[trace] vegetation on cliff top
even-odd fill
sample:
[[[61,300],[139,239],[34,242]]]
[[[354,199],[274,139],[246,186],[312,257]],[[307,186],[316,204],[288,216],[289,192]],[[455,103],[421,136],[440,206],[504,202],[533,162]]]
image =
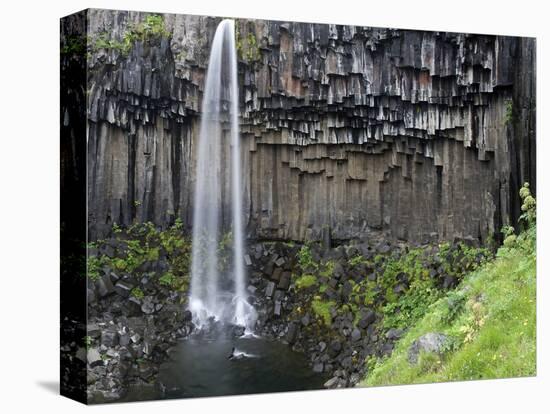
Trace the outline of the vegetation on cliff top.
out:
[[[517,236],[511,227],[504,228],[505,243],[498,251],[496,259],[467,275],[461,284],[431,305],[421,320],[410,329],[397,345],[390,357],[377,361],[373,359],[367,361],[369,372],[362,385],[370,386],[510,377],[535,375],[536,371],[536,204],[527,184],[519,191],[523,202],[520,223],[523,231]],[[421,351],[417,363],[410,363],[409,352],[414,342],[423,335],[436,332],[445,335],[447,341],[439,353]]]
[[[129,24],[126,30],[123,34],[121,41],[111,38],[107,32],[100,33],[96,38],[89,42],[93,51],[104,49],[112,49],[120,51],[123,55],[127,55],[131,50],[136,41],[149,42],[164,37],[168,37],[172,34],[166,28],[162,15],[151,14],[146,16],[144,20],[136,24]]]

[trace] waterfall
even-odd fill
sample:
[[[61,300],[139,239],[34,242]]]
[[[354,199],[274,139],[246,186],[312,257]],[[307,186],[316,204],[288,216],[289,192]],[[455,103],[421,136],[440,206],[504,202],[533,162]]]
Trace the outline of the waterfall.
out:
[[[253,326],[256,317],[254,309],[247,301],[245,285],[246,277],[244,262],[244,247],[241,172],[240,138],[238,120],[238,102],[237,63],[233,20],[224,20],[218,25],[212,44],[203,97],[201,121],[197,157],[195,194],[194,203],[190,303],[195,323],[200,327],[205,325],[213,318],[218,321],[240,325],[250,330]],[[223,230],[231,229],[232,253],[230,269],[219,269],[223,265],[220,255],[220,243]],[[227,214],[226,209],[232,210]]]

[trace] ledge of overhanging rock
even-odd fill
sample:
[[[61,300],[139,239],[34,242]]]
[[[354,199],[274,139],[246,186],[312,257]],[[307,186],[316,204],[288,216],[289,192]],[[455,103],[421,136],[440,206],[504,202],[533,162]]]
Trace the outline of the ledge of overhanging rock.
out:
[[[511,182],[533,181],[533,170],[524,165],[534,163],[534,115],[521,124],[510,120],[512,107],[518,115],[534,105],[534,72],[519,81],[516,68],[529,66],[531,55],[535,42],[517,38],[328,25],[240,20],[238,24],[243,50],[240,65],[241,101],[241,129],[247,150],[244,155],[247,216],[250,237],[303,239],[320,237],[321,228],[330,227],[334,238],[347,239],[365,235],[369,228],[387,231],[391,236],[419,241],[426,238],[487,237],[511,219]],[[113,222],[128,224],[135,219],[167,224],[178,215],[190,223],[194,167],[194,151],[208,46],[219,19],[195,16],[163,15],[170,37],[134,44],[127,57],[112,49],[94,51],[89,58],[88,84],[90,149],[95,159],[89,169],[90,194],[96,202],[90,209],[92,235],[107,233]],[[88,17],[91,42],[99,32],[120,40],[129,23],[142,21],[144,13],[90,10]],[[529,148],[517,143],[520,134],[533,141]],[[255,45],[245,44],[253,37]]]

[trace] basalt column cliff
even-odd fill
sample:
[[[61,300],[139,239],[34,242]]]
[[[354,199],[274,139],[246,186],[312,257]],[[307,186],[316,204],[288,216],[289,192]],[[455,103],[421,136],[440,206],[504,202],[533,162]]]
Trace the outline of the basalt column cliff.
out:
[[[514,222],[521,213],[515,195],[525,180],[535,189],[535,40],[524,38],[251,20],[236,20],[236,43],[239,55],[240,125],[242,136],[246,234],[247,238],[342,241],[382,233],[390,237],[417,242],[458,238],[482,240],[499,232],[501,225]],[[200,112],[208,56],[215,29],[221,19],[195,16],[162,15],[157,27],[151,21],[144,26],[144,13],[92,10],[88,12],[87,64],[88,134],[88,197],[94,200],[87,213],[91,239],[106,236],[114,224],[127,225],[137,220],[169,225],[178,217],[191,226]],[[71,39],[71,26],[66,27],[65,39]]]

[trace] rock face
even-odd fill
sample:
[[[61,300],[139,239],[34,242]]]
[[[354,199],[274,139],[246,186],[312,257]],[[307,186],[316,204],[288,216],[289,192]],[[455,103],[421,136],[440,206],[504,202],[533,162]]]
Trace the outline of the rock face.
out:
[[[484,239],[518,216],[517,189],[526,180],[535,188],[535,39],[387,29],[365,27],[253,20],[238,20],[240,103],[247,235],[252,238],[308,240],[365,238],[372,231],[383,232],[395,238],[418,241],[458,238]],[[88,10],[88,185],[90,234],[93,239],[108,234],[114,222],[127,225],[136,220],[168,225],[178,216],[191,223],[195,157],[203,85],[210,43],[220,18],[162,14],[166,35],[146,40],[136,40],[126,52],[100,39],[122,42],[129,29],[145,19],[146,13],[103,10]],[[64,38],[71,36],[67,26]]]

